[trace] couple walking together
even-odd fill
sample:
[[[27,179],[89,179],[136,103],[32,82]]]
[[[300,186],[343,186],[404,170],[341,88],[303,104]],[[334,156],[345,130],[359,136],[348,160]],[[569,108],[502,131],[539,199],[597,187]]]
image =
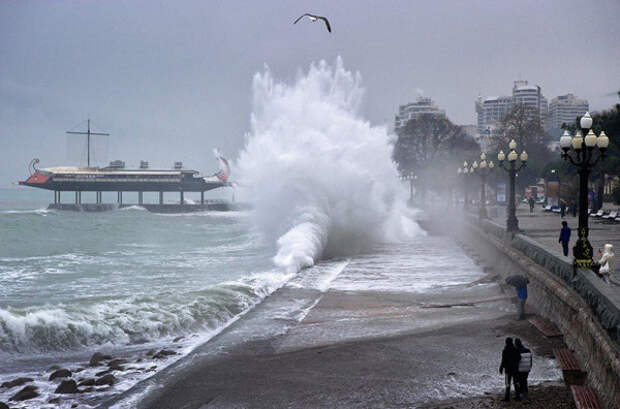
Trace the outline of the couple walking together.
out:
[[[508,337],[505,342],[507,342],[502,352],[502,358],[499,370],[500,374],[505,373],[505,396],[503,401],[510,401],[510,389],[511,381],[514,385],[515,393],[515,400],[519,400],[528,396],[528,392],[527,379],[532,366],[532,356],[531,351],[524,346],[519,338],[515,338],[514,345],[512,338]]]

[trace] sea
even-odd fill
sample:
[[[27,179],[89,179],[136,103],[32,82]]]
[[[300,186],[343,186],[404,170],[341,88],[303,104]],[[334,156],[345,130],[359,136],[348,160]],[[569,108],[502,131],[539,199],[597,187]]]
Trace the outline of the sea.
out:
[[[427,237],[420,229],[419,238],[390,243],[374,243],[371,247],[342,255],[332,255],[298,270],[282,265],[281,248],[256,226],[254,212],[208,212],[177,214],[158,214],[149,212],[137,206],[100,213],[46,210],[52,193],[28,188],[0,189],[0,369],[0,383],[20,377],[31,377],[42,396],[23,403],[23,407],[43,407],[53,396],[58,383],[47,381],[53,366],[73,370],[75,379],[90,378],[106,367],[88,367],[88,361],[95,351],[127,360],[131,370],[114,373],[119,382],[111,388],[97,387],[85,394],[65,395],[57,407],[70,407],[75,401],[86,407],[94,407],[106,399],[123,391],[181,358],[195,347],[203,344],[254,308],[278,289],[286,286],[324,291],[393,291],[428,292],[465,284],[483,276],[482,271],[453,243],[446,246],[442,239]],[[176,352],[162,359],[148,358],[147,352],[164,349]],[[6,401],[21,388],[0,388],[0,401]],[[305,307],[293,305],[287,315],[293,317],[306,315]],[[431,264],[435,273],[429,274]]]
[[[253,76],[251,126],[244,138],[244,146],[232,162],[232,181],[236,200],[252,205],[249,211],[155,214],[136,206],[99,213],[47,210],[54,193],[25,187],[0,188],[0,383],[29,376],[41,396],[21,403],[19,407],[94,407],[183,358],[195,348],[209,342],[284,287],[313,289],[316,297],[329,290],[354,292],[374,291],[425,294],[457,288],[481,278],[485,273],[453,241],[427,235],[416,222],[418,211],[407,206],[408,187],[401,179],[391,157],[391,137],[386,126],[375,126],[363,117],[364,90],[360,73],[346,69],[340,57],[333,63],[317,62],[291,80],[278,80],[267,67]],[[90,357],[97,351],[122,360],[123,371],[114,371],[115,385],[79,386],[84,393],[58,396],[54,391],[59,382],[47,380],[54,367],[69,368],[76,380],[100,377],[105,367],[88,365]],[[315,303],[308,299],[302,306],[292,303],[279,313],[300,321]],[[20,387],[0,388],[0,401],[7,401]],[[72,201],[71,193],[63,193],[63,201]],[[255,327],[256,333],[270,329]]]

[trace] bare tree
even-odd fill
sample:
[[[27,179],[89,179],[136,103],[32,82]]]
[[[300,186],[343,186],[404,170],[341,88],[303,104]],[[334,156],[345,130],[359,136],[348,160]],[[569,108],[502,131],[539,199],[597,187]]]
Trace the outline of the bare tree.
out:
[[[493,151],[505,150],[509,142],[514,139],[521,148],[546,146],[549,141],[549,136],[542,128],[538,111],[526,105],[519,104],[514,106],[502,119],[497,130],[497,135],[491,141],[491,147]]]
[[[434,114],[421,114],[413,119],[409,120],[399,133],[394,146],[393,157],[401,174],[407,174],[412,172],[418,176],[418,181],[422,194],[426,188],[430,187],[428,180],[430,175],[440,171],[444,172],[448,162],[455,165],[449,168],[454,168],[471,152],[478,151],[479,147],[474,141],[470,139],[461,127],[452,123],[446,116]],[[433,178],[439,182],[443,180],[440,178]]]
[[[546,163],[554,159],[553,155],[549,150],[547,145],[550,141],[550,137],[544,130],[541,125],[539,113],[536,109],[521,104],[513,107],[502,119],[499,124],[494,136],[490,142],[490,146],[491,152],[496,153],[501,150],[506,151],[511,140],[516,140],[518,153],[523,150],[527,151],[529,155],[528,166],[519,173],[519,178],[517,182],[520,188],[535,183],[537,178],[540,176]]]

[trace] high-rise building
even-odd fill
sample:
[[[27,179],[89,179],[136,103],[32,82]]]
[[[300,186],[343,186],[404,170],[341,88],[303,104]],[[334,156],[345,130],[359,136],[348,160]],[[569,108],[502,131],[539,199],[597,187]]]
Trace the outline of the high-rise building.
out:
[[[523,105],[531,109],[531,113],[538,113],[541,122],[541,126],[544,126],[548,108],[547,99],[542,95],[540,86],[534,85],[528,85],[528,82],[519,80],[514,82],[512,94],[513,102],[514,105]]]
[[[498,124],[511,109],[517,105],[523,105],[531,108],[531,113],[539,117],[541,125],[545,125],[548,109],[547,100],[542,93],[540,87],[529,85],[527,81],[523,81],[519,80],[514,82],[511,96],[488,97],[483,99],[480,95],[475,103],[475,108],[477,115],[477,139],[483,150],[488,146],[489,140],[493,138],[498,130]]]
[[[398,113],[395,117],[394,128],[395,133],[398,134],[401,128],[402,128],[406,125],[407,121],[416,118],[421,114],[431,114],[445,116],[445,110],[439,109],[431,99],[430,97],[418,97],[416,102],[400,105]]]
[[[501,96],[499,97],[488,97],[483,100],[481,96],[476,103],[476,111],[478,115],[478,134],[481,135],[485,133],[489,127],[493,126],[502,119],[505,115],[513,106],[513,99],[509,96]]]
[[[549,105],[549,109],[546,126],[547,132],[554,136],[559,136],[562,132],[561,128],[563,124],[574,124],[576,118],[584,115],[589,109],[589,104],[587,100],[583,99],[579,99],[572,93],[558,96],[552,99]]]

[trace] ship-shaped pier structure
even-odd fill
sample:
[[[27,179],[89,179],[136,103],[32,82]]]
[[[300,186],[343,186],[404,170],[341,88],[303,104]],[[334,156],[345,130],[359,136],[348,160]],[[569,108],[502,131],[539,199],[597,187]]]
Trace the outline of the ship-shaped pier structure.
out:
[[[211,176],[201,177],[198,171],[184,168],[182,162],[175,162],[173,169],[150,169],[147,161],[142,161],[138,169],[127,169],[123,161],[115,160],[105,167],[90,167],[90,135],[108,135],[108,134],[91,132],[89,119],[87,132],[67,132],[86,135],[88,139],[87,167],[53,167],[38,169],[39,159],[33,159],[29,165],[30,176],[18,184],[32,187],[54,191],[54,201],[49,205],[49,209],[87,211],[103,211],[138,205],[150,211],[164,213],[174,213],[213,210],[235,210],[241,206],[234,203],[222,200],[205,200],[205,192],[224,187],[233,187],[233,183],[229,182],[230,168],[229,162],[216,150],[216,157],[220,165],[220,170]],[[136,192],[138,197],[137,203],[127,203],[123,201],[123,192]],[[146,203],[143,195],[147,192],[156,192],[159,196],[158,203]],[[116,201],[112,203],[103,203],[103,192],[116,192]],[[83,192],[95,192],[95,203],[86,203],[81,200]],[[194,202],[185,199],[185,192],[200,192],[200,202]],[[165,194],[174,192],[179,198],[178,203],[165,203]],[[74,197],[67,202],[61,202],[67,193]]]

